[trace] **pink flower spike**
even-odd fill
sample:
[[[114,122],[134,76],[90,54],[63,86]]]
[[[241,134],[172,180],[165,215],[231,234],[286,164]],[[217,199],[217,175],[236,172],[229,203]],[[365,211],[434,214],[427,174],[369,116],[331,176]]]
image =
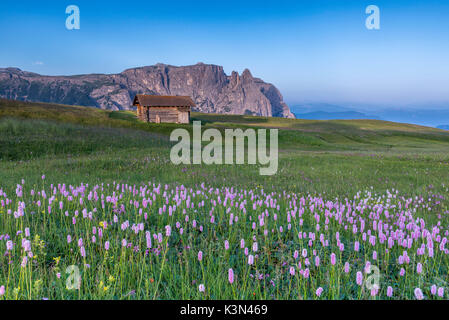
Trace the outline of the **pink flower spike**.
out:
[[[290,275],[293,276],[295,275],[295,268],[294,267],[290,267],[290,268],[289,272],[290,270]]]
[[[362,272],[358,271],[356,275],[356,282],[360,287],[362,284],[363,280],[363,276]]]
[[[424,296],[422,290],[419,288],[415,288],[414,293],[415,296],[417,300],[423,300],[424,298]]]
[[[387,289],[387,295],[388,297],[392,297],[393,295],[393,289],[390,285]]]
[[[228,271],[228,280],[230,284],[233,284],[234,280],[234,273],[232,268],[231,267]]]
[[[332,253],[331,256],[331,264],[334,265],[336,264],[336,257],[335,253]]]

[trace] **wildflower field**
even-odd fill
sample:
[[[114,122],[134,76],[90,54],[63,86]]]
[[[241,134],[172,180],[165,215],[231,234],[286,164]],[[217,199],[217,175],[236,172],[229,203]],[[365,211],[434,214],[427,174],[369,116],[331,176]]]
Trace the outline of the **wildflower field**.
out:
[[[138,123],[130,113],[51,105],[19,103],[1,100],[0,108],[0,299],[447,299],[449,295],[448,273],[449,259],[449,201],[449,134],[441,130],[379,121],[312,121],[235,116],[193,115],[209,127],[280,127],[280,160],[276,176],[258,176],[258,166],[242,165],[208,165],[176,166],[169,162],[170,145],[167,135],[175,126]]]

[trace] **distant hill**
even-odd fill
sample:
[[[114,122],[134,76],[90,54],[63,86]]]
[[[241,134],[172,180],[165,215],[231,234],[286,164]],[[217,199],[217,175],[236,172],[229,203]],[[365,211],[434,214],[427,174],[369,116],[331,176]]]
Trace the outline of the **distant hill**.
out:
[[[377,115],[381,118],[385,120],[397,122],[408,123],[412,123],[427,126],[437,127],[443,123],[449,123],[449,110],[442,109],[424,108],[424,107],[419,109],[399,108],[392,108],[381,110],[375,113]]]
[[[295,114],[305,114],[313,112],[328,112],[332,113],[337,112],[341,112],[354,111],[354,110],[347,107],[345,107],[333,104],[325,103],[306,103],[304,104],[297,104],[290,107],[291,111]]]
[[[426,126],[436,127],[440,127],[442,123],[449,123],[449,102],[447,108],[442,107],[443,105],[416,106],[404,107],[387,107],[377,108],[373,106],[368,107],[344,106],[326,103],[309,103],[305,104],[294,105],[290,108],[297,118],[306,119],[322,120],[345,119],[368,119],[381,120],[404,123],[408,123]]]
[[[0,98],[27,101],[87,106],[110,110],[127,110],[131,109],[133,99],[135,94],[176,95],[190,96],[196,104],[194,111],[209,113],[252,115],[293,118],[294,117],[278,89],[273,85],[253,76],[247,68],[240,74],[234,71],[230,75],[226,75],[222,66],[199,63],[191,66],[174,66],[163,64],[130,69],[124,71],[118,74],[90,74],[70,76],[46,76],[20,70],[16,68],[0,68]]]
[[[365,119],[380,120],[380,118],[376,116],[371,115],[367,115],[363,113],[354,111],[338,112],[333,112],[317,111],[315,112],[301,113],[299,114],[295,113],[295,116],[300,119],[319,120],[342,120],[361,119]]]
[[[376,115],[367,114],[351,108],[338,105],[334,104],[324,103],[306,103],[292,106],[291,109],[297,118],[303,119],[316,120],[336,120],[365,119],[369,119],[378,120],[383,119]]]

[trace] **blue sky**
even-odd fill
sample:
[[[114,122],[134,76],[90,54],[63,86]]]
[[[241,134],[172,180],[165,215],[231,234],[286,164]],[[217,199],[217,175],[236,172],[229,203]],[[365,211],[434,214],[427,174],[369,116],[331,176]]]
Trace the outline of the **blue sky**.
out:
[[[355,1],[351,0],[265,1],[240,0],[214,1],[77,1],[15,1],[1,0],[0,5],[0,67],[12,66],[43,74],[116,73],[132,67],[150,65],[160,62],[175,65],[187,65],[201,62],[222,65],[228,74],[233,70],[241,72],[247,67],[256,76],[277,86],[288,103],[315,102],[366,104],[382,106],[416,104],[426,106],[449,103],[449,1],[419,0],[398,1],[390,0]],[[368,30],[365,26],[365,8],[372,3],[380,8],[381,30]],[[65,27],[66,7],[73,4],[80,8],[81,29],[68,31]]]

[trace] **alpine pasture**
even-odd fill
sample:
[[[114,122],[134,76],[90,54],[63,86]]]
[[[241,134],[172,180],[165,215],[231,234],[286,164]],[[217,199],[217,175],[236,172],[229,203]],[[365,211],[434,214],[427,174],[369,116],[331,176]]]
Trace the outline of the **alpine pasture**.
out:
[[[170,161],[170,131],[179,127],[191,130],[191,125],[141,123],[133,112],[113,112],[90,108],[0,100],[0,284],[0,299],[448,299],[449,231],[449,132],[431,128],[373,120],[320,121],[192,113],[192,120],[201,120],[203,128],[279,128],[279,169],[275,176],[260,176],[258,165],[173,165]]]

